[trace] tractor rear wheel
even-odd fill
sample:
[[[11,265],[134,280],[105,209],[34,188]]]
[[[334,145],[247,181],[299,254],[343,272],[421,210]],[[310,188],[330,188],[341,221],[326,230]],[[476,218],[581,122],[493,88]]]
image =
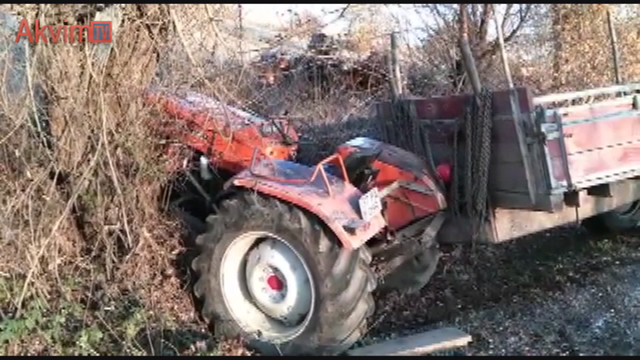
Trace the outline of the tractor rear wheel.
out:
[[[198,237],[196,241],[199,254],[191,264],[199,277],[193,292],[203,301],[202,316],[213,325],[216,336],[236,338],[241,337],[252,347],[264,354],[285,355],[338,354],[346,350],[366,332],[366,319],[373,313],[374,303],[371,293],[376,285],[375,276],[369,266],[371,256],[367,249],[348,250],[340,246],[334,235],[315,217],[289,204],[253,193],[241,192],[221,202],[218,213],[207,218],[208,231]]]
[[[590,231],[597,234],[603,234],[607,232],[614,232],[616,233],[630,230],[637,227],[640,222],[640,201],[636,201],[629,204],[611,211],[593,216],[582,221],[583,226]]]

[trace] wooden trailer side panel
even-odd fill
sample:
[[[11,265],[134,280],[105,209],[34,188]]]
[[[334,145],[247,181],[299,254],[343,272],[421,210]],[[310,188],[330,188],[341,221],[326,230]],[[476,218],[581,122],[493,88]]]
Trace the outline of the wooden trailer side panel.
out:
[[[550,211],[556,206],[550,197],[545,164],[542,158],[543,152],[534,144],[526,144],[528,155],[525,160],[521,152],[511,105],[510,90],[493,92],[492,107],[493,118],[492,137],[492,151],[489,175],[489,190],[493,207],[542,210]],[[461,118],[472,97],[469,93],[449,96],[409,100],[412,115],[419,125],[423,137],[427,133],[435,163],[449,162],[452,157],[453,132],[457,119]],[[517,122],[525,134],[532,131],[533,125],[533,98],[528,88],[516,88],[519,103],[520,115]],[[391,102],[378,104],[378,116],[383,119],[393,119]],[[530,202],[528,181],[532,181],[535,194],[535,205]],[[531,174],[528,178],[525,166],[529,166]],[[406,144],[392,144],[401,147],[406,148]],[[459,154],[463,154],[463,149],[459,149]]]

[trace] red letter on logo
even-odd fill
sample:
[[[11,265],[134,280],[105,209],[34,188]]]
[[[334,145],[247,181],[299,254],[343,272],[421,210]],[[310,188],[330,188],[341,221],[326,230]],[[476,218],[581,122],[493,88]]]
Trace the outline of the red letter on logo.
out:
[[[20,39],[21,36],[27,36],[30,43],[34,41],[27,21],[28,20],[24,19],[22,20],[21,20],[17,35],[16,36],[15,42],[18,43]]]
[[[41,37],[44,43],[48,43],[48,40],[44,33],[44,31],[48,28],[50,28],[50,25],[47,25],[41,28],[40,28],[38,19],[36,19],[35,22],[35,41],[38,42],[40,37]]]
[[[57,32],[54,33],[51,26],[50,27],[51,32],[52,40],[53,43],[57,43],[60,38],[61,31],[64,34],[64,28],[61,24],[60,26],[59,24]],[[65,36],[63,34],[63,39],[64,37]]]

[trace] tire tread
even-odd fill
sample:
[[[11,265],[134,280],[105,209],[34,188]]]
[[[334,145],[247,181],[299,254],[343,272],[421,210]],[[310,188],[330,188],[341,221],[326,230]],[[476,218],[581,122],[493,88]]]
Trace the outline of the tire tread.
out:
[[[366,319],[373,313],[374,302],[371,292],[375,289],[376,279],[368,264],[371,260],[371,255],[366,248],[352,251],[342,248],[335,237],[318,218],[290,204],[271,198],[267,198],[255,193],[240,192],[234,197],[225,199],[219,206],[219,214],[207,217],[208,231],[196,238],[199,254],[191,263],[199,279],[194,286],[194,294],[203,301],[202,314],[206,321],[213,325],[217,335],[228,337],[241,336],[253,342],[261,352],[288,355],[308,355],[312,354],[333,355],[343,352],[362,336],[362,329],[366,329]],[[316,268],[319,279],[315,279],[319,293],[315,319],[301,335],[284,344],[277,345],[254,338],[240,329],[224,311],[217,311],[216,302],[223,303],[207,280],[216,275],[216,269],[211,269],[212,257],[224,250],[222,245],[227,234],[257,227],[276,232],[284,226],[290,232],[301,234],[295,241],[302,245],[313,259],[311,266]]]

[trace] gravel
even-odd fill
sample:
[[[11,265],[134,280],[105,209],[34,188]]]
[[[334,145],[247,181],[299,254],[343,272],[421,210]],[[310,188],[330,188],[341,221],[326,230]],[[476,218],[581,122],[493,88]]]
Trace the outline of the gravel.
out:
[[[636,310],[640,305],[640,233],[597,238],[576,227],[569,227],[502,245],[477,246],[473,249],[460,247],[447,249],[437,274],[427,288],[417,295],[402,295],[395,293],[378,296],[376,313],[368,336],[359,343],[364,344],[444,326],[454,326],[472,335],[473,341],[469,346],[446,354],[474,355],[631,355],[640,352],[640,315]]]
[[[454,325],[473,335],[474,342],[461,352],[468,355],[632,355],[640,353],[640,314],[636,311],[640,305],[640,263],[626,266],[616,266],[592,277],[586,286],[569,285],[564,291],[549,294],[545,297],[531,302],[516,298],[508,299],[500,306],[482,311],[464,314],[449,322],[444,322],[439,325]]]

